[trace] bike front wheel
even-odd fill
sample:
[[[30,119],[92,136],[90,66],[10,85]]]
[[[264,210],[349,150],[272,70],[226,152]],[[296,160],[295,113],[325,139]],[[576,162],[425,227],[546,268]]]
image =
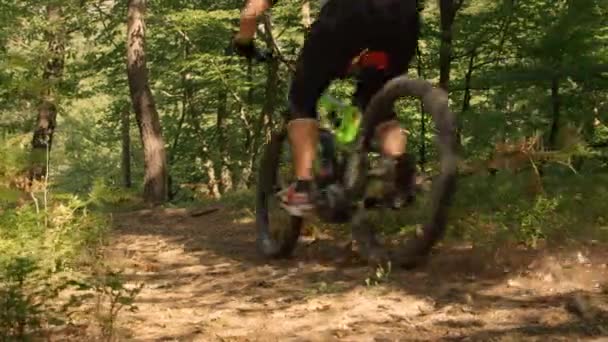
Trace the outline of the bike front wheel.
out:
[[[285,128],[272,135],[270,142],[266,145],[258,173],[258,181],[256,197],[256,242],[258,250],[263,256],[271,258],[283,258],[291,256],[297,244],[303,225],[302,217],[290,216],[278,207],[278,201],[276,195],[280,190],[289,184],[285,179],[285,175],[291,171],[285,164],[286,160],[285,156],[288,152],[287,135]]]

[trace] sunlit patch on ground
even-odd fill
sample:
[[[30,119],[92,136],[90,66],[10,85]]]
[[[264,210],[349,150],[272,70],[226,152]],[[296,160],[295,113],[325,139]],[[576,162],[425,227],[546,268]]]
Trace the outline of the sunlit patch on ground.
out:
[[[122,324],[129,332],[131,340],[255,341],[260,340],[294,341],[301,340],[325,341],[408,340],[546,340],[572,341],[581,338],[595,338],[606,334],[608,302],[606,287],[608,283],[607,254],[603,245],[577,245],[570,247],[536,250],[505,248],[492,252],[467,245],[453,248],[448,244],[443,245],[424,268],[408,272],[393,269],[385,282],[365,283],[371,271],[357,263],[346,266],[337,262],[332,253],[338,246],[337,240],[325,239],[312,243],[310,235],[303,239],[292,260],[264,262],[255,252],[253,222],[242,214],[223,210],[208,215],[196,217],[158,213],[152,221],[132,213],[116,219],[117,232],[111,247],[110,259],[125,266],[131,282],[144,282],[146,286],[136,301],[140,311],[124,315]],[[331,230],[322,233],[331,237]]]

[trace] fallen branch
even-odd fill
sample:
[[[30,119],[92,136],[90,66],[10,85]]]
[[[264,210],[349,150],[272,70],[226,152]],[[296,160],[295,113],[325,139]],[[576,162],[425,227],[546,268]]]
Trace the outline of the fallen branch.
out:
[[[189,213],[190,216],[193,217],[198,217],[206,215],[219,211],[221,209],[218,207],[212,207],[210,208],[200,208],[192,209]]]

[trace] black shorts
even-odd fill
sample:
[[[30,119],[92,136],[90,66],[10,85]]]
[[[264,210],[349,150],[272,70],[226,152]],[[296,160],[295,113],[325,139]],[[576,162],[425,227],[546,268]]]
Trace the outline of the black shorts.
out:
[[[364,109],[374,94],[389,80],[407,71],[408,66],[415,53],[419,32],[419,19],[415,0],[329,0],[311,27],[297,61],[296,69],[289,92],[291,118],[319,118],[316,109],[317,101],[333,80],[343,77],[353,58],[366,49],[386,52],[389,58],[389,66],[384,70],[363,70],[357,78],[353,101],[359,108]]]

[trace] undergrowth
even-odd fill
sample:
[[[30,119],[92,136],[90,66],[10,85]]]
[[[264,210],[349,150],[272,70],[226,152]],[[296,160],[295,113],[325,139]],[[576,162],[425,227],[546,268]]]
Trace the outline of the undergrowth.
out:
[[[608,239],[608,228],[605,223],[607,213],[605,209],[608,175],[597,173],[579,174],[555,172],[549,172],[542,178],[544,191],[531,195],[527,188],[529,175],[525,173],[520,174],[504,173],[492,177],[484,176],[476,176],[460,180],[456,197],[452,211],[448,235],[450,239],[464,240],[480,246],[494,247],[504,242],[514,242],[533,248],[538,246],[539,242],[566,242],[570,240],[597,240],[604,241]]]
[[[68,330],[85,322],[86,329],[107,341],[115,340],[115,321],[122,308],[134,309],[133,301],[140,288],[127,285],[120,273],[104,267],[99,248],[104,245],[110,227],[108,215],[92,209],[123,201],[132,199],[106,187],[102,183],[96,184],[88,197],[82,198],[75,195],[56,192],[51,183],[46,181],[35,181],[25,188],[17,186],[15,180],[22,178],[27,165],[26,146],[17,139],[7,142],[0,142],[0,156],[9,156],[0,167],[0,201],[0,295],[0,341],[24,341],[50,337],[56,335],[65,337]]]
[[[492,176],[485,173],[458,178],[456,194],[450,212],[450,218],[446,237],[446,241],[470,243],[479,247],[493,248],[505,243],[521,244],[527,247],[534,248],[545,242],[561,243],[573,240],[589,240],[608,241],[608,213],[605,206],[608,190],[608,175],[596,168],[584,170],[579,174],[565,168],[553,167],[546,170],[542,180],[543,190],[531,189],[531,170],[517,173],[502,171]],[[391,237],[421,229],[428,215],[430,193],[419,193],[414,204],[398,211],[387,209],[370,211],[370,216],[377,230],[384,235]],[[228,194],[219,202],[234,209],[248,209],[249,214],[254,214],[254,191],[242,192]],[[348,231],[348,225],[334,225],[323,223],[315,219],[308,222],[308,231],[323,230]]]

